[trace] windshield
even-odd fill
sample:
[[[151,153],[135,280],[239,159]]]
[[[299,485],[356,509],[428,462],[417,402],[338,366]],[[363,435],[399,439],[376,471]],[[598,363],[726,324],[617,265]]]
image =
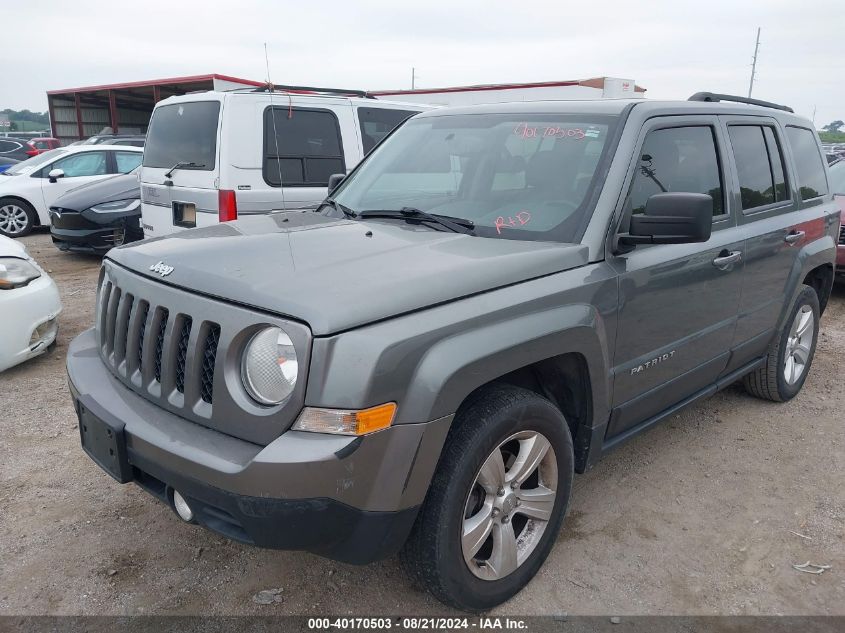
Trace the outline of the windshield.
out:
[[[9,169],[4,173],[12,175],[28,173],[48,162],[55,159],[68,150],[60,148],[47,151],[19,163]]]
[[[213,170],[215,165],[218,118],[220,107],[220,101],[202,101],[200,102],[180,103],[158,107],[154,111],[149,127],[144,153],[143,166],[148,167],[170,169],[180,162],[184,165],[182,169]]]
[[[369,156],[352,177],[342,183],[333,198],[337,203],[355,211],[415,208],[429,213],[472,220],[477,235],[510,239],[576,241],[596,179],[597,166],[606,152],[616,117],[579,115],[537,115],[533,116],[478,114],[428,117],[409,120]]]
[[[840,160],[840,161],[829,167],[830,189],[835,194],[845,194],[845,160]]]

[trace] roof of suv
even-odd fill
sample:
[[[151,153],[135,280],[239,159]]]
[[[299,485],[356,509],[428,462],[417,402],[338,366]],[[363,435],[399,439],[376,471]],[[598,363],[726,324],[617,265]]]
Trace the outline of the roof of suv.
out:
[[[423,112],[418,118],[467,114],[536,114],[565,113],[619,115],[628,107],[645,109],[654,114],[717,114],[766,116],[786,120],[806,122],[806,118],[781,110],[762,106],[725,102],[712,102],[677,100],[655,100],[638,98],[634,99],[557,100],[508,102],[467,106],[443,107]]]
[[[172,103],[182,103],[195,101],[220,100],[230,97],[243,98],[259,98],[265,100],[272,99],[280,104],[296,103],[333,104],[340,102],[348,102],[354,105],[371,107],[388,106],[412,110],[423,111],[438,107],[430,105],[409,102],[393,101],[364,97],[328,94],[312,94],[277,92],[269,93],[265,91],[210,91],[206,91],[172,96],[158,102],[155,107]]]

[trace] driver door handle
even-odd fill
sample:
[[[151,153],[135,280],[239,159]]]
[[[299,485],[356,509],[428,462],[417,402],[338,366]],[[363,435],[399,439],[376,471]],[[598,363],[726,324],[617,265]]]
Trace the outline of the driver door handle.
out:
[[[732,265],[740,261],[742,255],[741,251],[722,251],[713,261],[713,265],[723,270],[727,269]]]
[[[793,231],[784,237],[785,242],[791,245],[796,243],[800,240],[805,236],[805,231]]]

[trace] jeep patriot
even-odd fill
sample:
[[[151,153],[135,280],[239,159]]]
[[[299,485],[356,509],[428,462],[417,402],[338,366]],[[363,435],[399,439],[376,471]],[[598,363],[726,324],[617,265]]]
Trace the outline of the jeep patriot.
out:
[[[701,92],[686,102],[622,100],[517,103],[431,110],[414,116],[381,142],[348,177],[333,177],[331,194],[318,209],[257,216],[114,248],[102,262],[95,326],[74,339],[67,358],[70,389],[79,418],[82,448],[119,483],[134,482],[169,505],[181,519],[260,547],[299,549],[361,565],[399,552],[409,573],[440,600],[465,610],[482,611],[509,599],[532,579],[554,544],[567,510],[574,473],[583,473],[609,450],[701,398],[740,380],[752,395],[779,402],[794,398],[807,378],[832,283],[839,221],[817,135],[809,121],[778,105]]]

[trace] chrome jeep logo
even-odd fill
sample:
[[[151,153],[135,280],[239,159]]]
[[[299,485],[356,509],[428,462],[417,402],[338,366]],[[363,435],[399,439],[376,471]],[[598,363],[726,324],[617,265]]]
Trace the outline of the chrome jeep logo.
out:
[[[676,349],[663,354],[630,369],[630,375],[635,375],[656,365],[670,359],[674,356]]]
[[[164,262],[160,261],[159,262],[150,266],[149,270],[158,274],[163,277],[168,275],[174,271],[174,267],[163,263]]]

